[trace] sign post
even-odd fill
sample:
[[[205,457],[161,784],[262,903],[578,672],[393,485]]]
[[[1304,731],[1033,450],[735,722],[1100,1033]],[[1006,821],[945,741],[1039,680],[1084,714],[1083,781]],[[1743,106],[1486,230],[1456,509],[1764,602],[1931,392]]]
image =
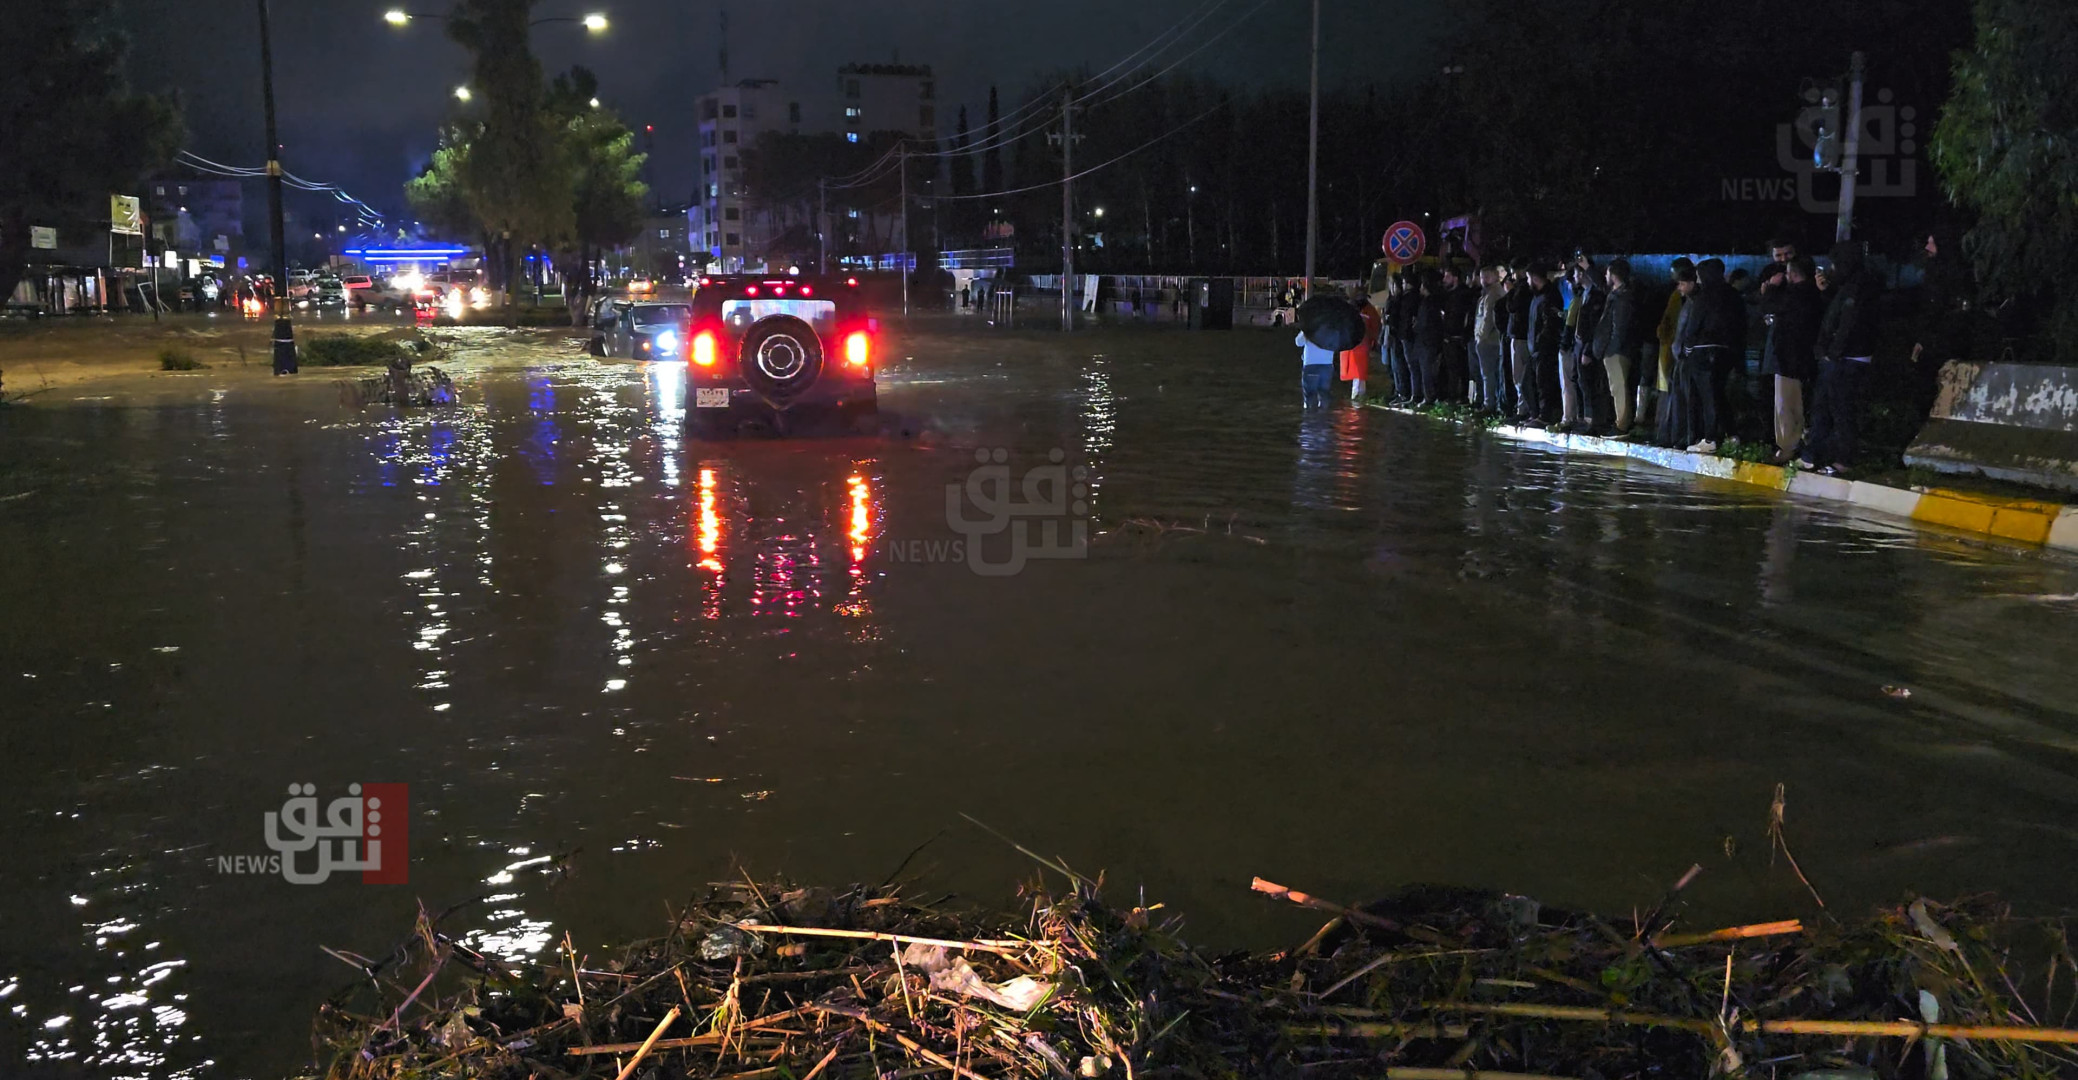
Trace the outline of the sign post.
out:
[[[1426,250],[1426,232],[1419,224],[1403,220],[1388,228],[1382,238],[1381,247],[1389,262],[1396,267],[1403,267],[1417,261]]]

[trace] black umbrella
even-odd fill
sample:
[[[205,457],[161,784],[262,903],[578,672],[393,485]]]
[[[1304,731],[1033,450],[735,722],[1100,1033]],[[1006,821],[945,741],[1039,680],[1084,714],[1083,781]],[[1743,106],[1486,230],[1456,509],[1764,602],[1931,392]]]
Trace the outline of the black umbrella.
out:
[[[1300,304],[1296,313],[1298,323],[1305,337],[1315,346],[1333,352],[1342,352],[1358,347],[1364,340],[1366,327],[1357,307],[1349,300],[1336,296],[1317,296]]]

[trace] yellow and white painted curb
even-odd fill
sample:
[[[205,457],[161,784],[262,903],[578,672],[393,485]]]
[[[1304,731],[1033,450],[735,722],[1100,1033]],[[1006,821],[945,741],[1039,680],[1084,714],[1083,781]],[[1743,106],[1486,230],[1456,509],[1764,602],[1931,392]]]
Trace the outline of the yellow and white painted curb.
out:
[[[2018,543],[2078,552],[2078,505],[1999,497],[1938,488],[1907,489],[1608,438],[1553,433],[1543,429],[1503,425],[1490,430],[1507,437],[1569,451],[1630,458],[1673,470],[1845,503],[1929,525]]]

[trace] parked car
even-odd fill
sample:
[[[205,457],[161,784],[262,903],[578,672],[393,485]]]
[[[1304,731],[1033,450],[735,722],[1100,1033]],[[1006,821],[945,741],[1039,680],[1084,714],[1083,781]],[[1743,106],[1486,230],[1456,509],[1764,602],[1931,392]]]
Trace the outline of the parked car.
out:
[[[745,420],[759,420],[776,433],[787,434],[805,414],[821,414],[851,425],[878,412],[873,356],[878,323],[854,278],[718,276],[706,279],[692,301],[688,361],[688,425],[699,438],[725,438],[736,434]]]
[[[347,283],[338,277],[325,276],[318,279],[315,288],[314,297],[318,306],[332,306],[345,307],[349,301],[350,292]]]
[[[645,360],[684,361],[690,311],[687,304],[622,301],[626,306],[617,312],[607,339],[607,354]]]

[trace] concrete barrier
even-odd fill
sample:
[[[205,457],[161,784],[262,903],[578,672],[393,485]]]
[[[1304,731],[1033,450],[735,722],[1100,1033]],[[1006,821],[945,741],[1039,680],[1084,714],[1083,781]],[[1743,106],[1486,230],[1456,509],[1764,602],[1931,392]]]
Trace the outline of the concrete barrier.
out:
[[[1950,361],[1942,367],[1940,391],[1929,420],[1903,456],[1908,464],[1951,474],[1978,475],[2062,491],[2078,492],[2078,366]]]

